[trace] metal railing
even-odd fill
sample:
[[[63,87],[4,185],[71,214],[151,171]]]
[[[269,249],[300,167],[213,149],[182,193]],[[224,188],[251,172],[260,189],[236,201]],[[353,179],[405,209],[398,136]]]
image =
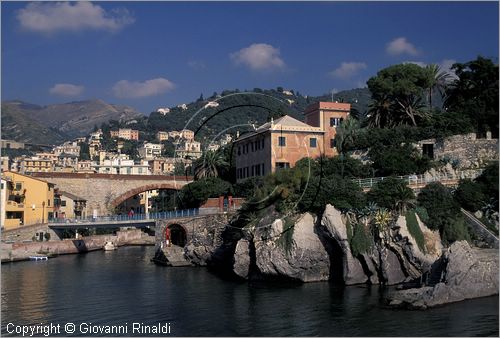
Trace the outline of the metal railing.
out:
[[[119,215],[99,216],[95,217],[91,216],[79,218],[53,218],[48,221],[51,224],[62,224],[85,223],[110,222],[128,222],[148,220],[177,218],[197,216],[200,214],[199,209],[195,208],[196,209],[188,209],[171,211],[161,212],[156,212],[144,214],[134,214],[133,216],[125,215]]]
[[[408,186],[417,186],[417,187],[426,185],[427,183],[436,182],[442,182],[451,181],[469,178],[469,179],[473,179],[477,177],[482,173],[483,169],[472,169],[470,170],[457,171],[455,174],[449,174],[427,175],[423,174],[419,175],[395,176],[398,178],[403,180],[407,182]],[[388,177],[375,177],[373,178],[357,179],[353,179],[353,182],[357,183],[362,189],[369,189],[379,182],[381,182]]]

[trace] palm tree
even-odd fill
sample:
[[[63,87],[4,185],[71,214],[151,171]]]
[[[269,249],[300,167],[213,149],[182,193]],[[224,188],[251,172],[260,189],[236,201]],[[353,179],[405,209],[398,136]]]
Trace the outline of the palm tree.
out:
[[[398,189],[398,198],[395,202],[394,209],[398,211],[400,215],[403,215],[407,210],[409,206],[414,207],[415,205],[415,196],[412,190],[406,186],[399,186]]]
[[[428,117],[428,114],[422,109],[424,106],[420,97],[412,95],[410,95],[403,98],[398,98],[395,100],[395,104],[392,108],[395,112],[393,120],[393,125],[396,124],[408,124],[410,121],[413,126],[417,126],[417,118],[423,119]]]
[[[373,127],[384,127],[390,125],[392,121],[391,112],[391,99],[387,96],[383,96],[376,99],[370,104],[367,116],[367,120],[368,126]]]
[[[357,120],[351,117],[349,117],[342,122],[340,126],[336,129],[336,133],[335,137],[336,147],[338,151],[341,155],[345,155],[348,146],[353,144],[356,134],[359,130],[359,124]]]
[[[429,91],[428,93],[429,107],[429,111],[433,110],[432,109],[432,98],[433,90],[437,90],[443,98],[448,82],[452,79],[449,73],[441,70],[439,66],[435,64],[430,64],[425,67],[427,74],[428,79],[427,80],[427,87]]]
[[[221,151],[206,151],[204,156],[197,160],[194,165],[194,173],[195,179],[205,178],[210,177],[218,177],[221,172],[226,169],[229,165],[223,157]]]

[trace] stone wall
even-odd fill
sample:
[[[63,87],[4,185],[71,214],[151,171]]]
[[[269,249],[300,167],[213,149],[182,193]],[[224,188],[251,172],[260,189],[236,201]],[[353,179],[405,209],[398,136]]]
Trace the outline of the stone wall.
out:
[[[116,235],[103,235],[91,236],[76,240],[76,239],[55,240],[40,242],[27,242],[1,243],[1,256],[2,262],[24,260],[33,255],[40,254],[54,255],[67,254],[73,254],[90,251],[101,250],[107,241],[111,241],[118,246],[130,244],[130,245],[143,244],[153,244],[153,240],[150,240],[148,235],[143,232],[139,229],[130,229],[130,230],[117,231]]]
[[[222,243],[222,233],[229,222],[230,214],[216,214],[189,218],[172,220],[158,220],[156,224],[156,251],[160,250],[165,244],[165,228],[174,224],[179,225],[186,231],[186,244],[184,248],[185,256],[189,259],[192,264],[197,265],[204,266],[213,253]]]
[[[11,229],[2,231],[1,238],[4,241],[17,241],[15,242],[24,241],[32,241],[33,236],[37,233],[41,232],[50,234],[50,239],[55,240],[53,239],[58,239],[58,235],[54,231],[48,227],[48,224],[37,224],[33,225],[20,227],[16,229]]]
[[[482,139],[477,138],[475,133],[469,133],[471,134],[460,135],[456,135],[442,139],[434,139],[422,140],[417,144],[417,148],[423,152],[423,148],[425,144],[433,144],[434,158],[436,160],[450,160],[458,169],[478,168],[484,166],[485,163],[492,160],[498,160],[499,153],[498,148],[499,144],[497,139],[486,138]]]

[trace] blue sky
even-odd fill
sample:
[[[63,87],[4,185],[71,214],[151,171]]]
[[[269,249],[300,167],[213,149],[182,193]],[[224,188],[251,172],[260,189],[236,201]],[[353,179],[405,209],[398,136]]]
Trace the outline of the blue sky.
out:
[[[439,64],[445,68],[455,62],[466,62],[480,55],[493,58],[498,62],[499,34],[498,2],[254,2],[150,2],[36,3],[2,1],[2,100],[16,99],[39,104],[59,103],[94,98],[100,98],[110,103],[130,105],[143,113],[192,101],[202,93],[207,96],[225,89],[275,88],[279,86],[312,95],[364,86],[367,79],[383,67],[407,61]]]

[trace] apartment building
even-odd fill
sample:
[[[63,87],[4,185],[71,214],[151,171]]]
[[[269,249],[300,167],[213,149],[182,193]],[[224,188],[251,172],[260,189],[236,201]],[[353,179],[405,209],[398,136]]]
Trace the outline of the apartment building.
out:
[[[176,147],[176,156],[178,156],[182,158],[189,158],[196,159],[201,157],[202,156],[201,147],[201,143],[197,141],[183,140],[185,141],[180,142]]]
[[[68,192],[62,191],[58,189],[55,189],[54,196],[54,218],[84,218],[87,216],[86,199],[77,196]]]
[[[157,144],[151,143],[147,142],[149,143],[144,143],[138,150],[139,156],[143,159],[149,160],[161,156],[162,146],[161,144]]]
[[[92,168],[96,173],[111,174],[137,175],[149,175],[151,174],[148,163],[144,161],[138,164],[134,163],[134,161],[129,159],[117,158],[112,159],[107,159],[103,161],[98,164],[92,164]]]
[[[53,172],[55,165],[52,159],[42,158],[34,156],[36,157],[24,158],[21,159],[19,165],[19,172],[22,173],[45,172]]]
[[[174,174],[174,172],[176,165],[183,164],[185,168],[186,168],[192,165],[192,160],[188,159],[180,158],[156,158],[149,161],[150,168],[153,175],[170,175]]]
[[[53,153],[57,156],[64,154],[70,155],[79,156],[80,152],[80,146],[76,143],[78,142],[66,142],[61,145],[53,148]]]
[[[139,132],[140,131],[127,128],[120,128],[120,129],[116,131],[110,131],[111,138],[120,138],[128,140],[139,140]]]
[[[42,180],[9,171],[2,173],[1,188],[1,198],[2,226],[6,229],[10,229],[40,223],[46,223],[48,219],[53,216],[54,185]]]
[[[169,138],[169,133],[165,131],[158,131],[156,134],[156,139],[160,142],[167,141]]]

